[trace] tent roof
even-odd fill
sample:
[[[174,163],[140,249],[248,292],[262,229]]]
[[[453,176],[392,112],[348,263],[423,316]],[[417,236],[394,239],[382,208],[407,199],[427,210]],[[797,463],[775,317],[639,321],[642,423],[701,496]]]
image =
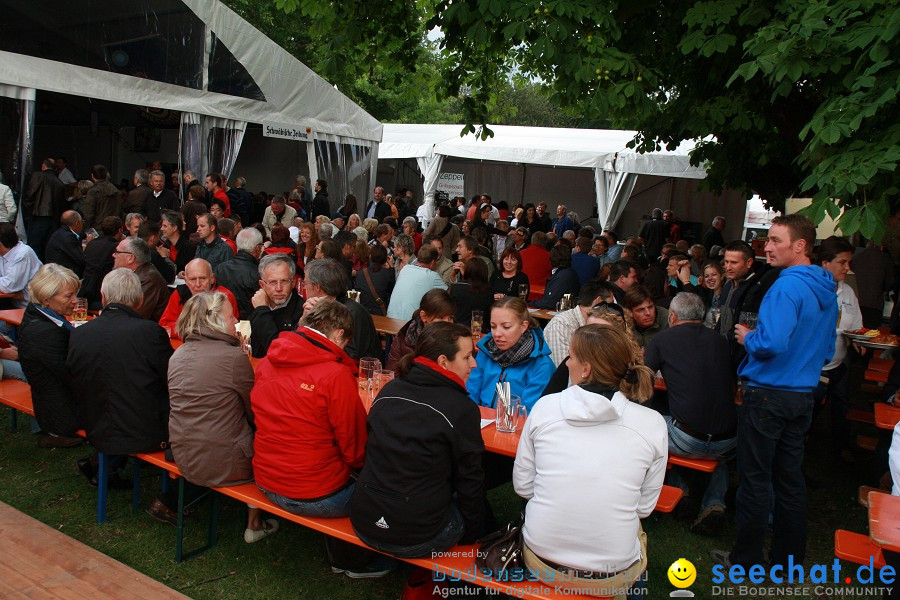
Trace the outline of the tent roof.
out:
[[[199,0],[181,0],[209,29],[196,35],[207,35],[210,30],[251,76],[265,97],[264,101],[188,87],[6,51],[0,51],[0,83],[137,105],[143,105],[258,123],[284,124],[299,128],[310,127],[313,132],[337,135],[363,140],[380,141],[383,128],[379,122],[307,67],[219,1]],[[163,18],[174,2],[151,2],[146,19]],[[96,10],[103,12],[99,2]]]
[[[422,158],[435,154],[453,157],[481,160],[585,168],[597,168],[609,171],[688,178],[705,178],[705,169],[691,166],[689,153],[694,143],[684,142],[676,150],[639,154],[625,145],[637,135],[635,131],[532,127],[491,125],[495,137],[482,141],[472,133],[460,138],[463,125],[403,124],[385,124],[383,139],[379,149],[379,159]]]

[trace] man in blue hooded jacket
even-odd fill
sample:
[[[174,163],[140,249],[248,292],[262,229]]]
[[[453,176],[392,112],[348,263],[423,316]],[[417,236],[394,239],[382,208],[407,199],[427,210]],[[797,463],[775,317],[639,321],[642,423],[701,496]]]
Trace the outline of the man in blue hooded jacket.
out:
[[[838,317],[836,285],[830,273],[809,263],[815,239],[815,227],[807,217],[794,214],[774,218],[765,249],[769,264],[785,268],[762,300],[756,329],[737,323],[734,334],[747,352],[738,370],[743,386],[743,402],[738,414],[738,439],[737,458],[741,481],[736,500],[737,539],[729,556],[713,556],[722,561],[749,566],[763,563],[763,547],[771,504],[770,493],[774,489],[774,514],[771,564],[803,564],[806,544],[805,481],[802,471],[804,435],[811,423],[813,403],[812,392],[817,386],[821,370],[833,354],[836,334],[834,325]]]

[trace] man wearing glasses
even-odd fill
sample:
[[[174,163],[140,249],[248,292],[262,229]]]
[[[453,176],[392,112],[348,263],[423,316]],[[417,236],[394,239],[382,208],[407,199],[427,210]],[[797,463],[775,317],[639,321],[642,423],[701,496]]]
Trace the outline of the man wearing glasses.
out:
[[[151,262],[150,248],[143,239],[134,237],[127,237],[118,242],[113,255],[113,269],[126,268],[136,273],[140,281],[143,295],[142,300],[135,309],[143,318],[158,322],[164,311],[171,292],[162,276]]]
[[[296,266],[288,255],[280,253],[263,257],[259,263],[259,289],[251,299],[253,310],[249,318],[252,330],[251,343],[252,355],[258,359],[265,356],[272,341],[282,332],[296,329],[303,312],[303,300],[294,290]]]

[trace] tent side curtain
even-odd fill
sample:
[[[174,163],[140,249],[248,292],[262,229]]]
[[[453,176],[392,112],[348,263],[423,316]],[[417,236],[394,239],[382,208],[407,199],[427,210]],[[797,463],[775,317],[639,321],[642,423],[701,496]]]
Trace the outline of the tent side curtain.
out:
[[[434,198],[438,182],[438,178],[440,174],[444,159],[443,155],[432,152],[429,156],[416,158],[419,170],[424,180],[423,184],[424,190],[424,202],[426,206],[426,210],[425,221],[428,222],[432,219],[435,213]]]
[[[621,216],[630,197],[637,180],[637,175],[633,173],[608,171],[598,168],[594,170],[594,174],[598,213],[598,223],[602,225],[605,230],[613,228]]]
[[[248,122],[212,117],[190,113],[182,113],[180,132],[180,169],[193,171],[198,180],[202,181],[207,173],[219,173],[228,179],[236,161]]]
[[[315,137],[315,153],[318,178],[326,182],[331,216],[343,206],[346,196],[352,193],[357,199],[357,207],[361,213],[369,194],[369,190],[375,186],[374,179],[377,173],[378,143],[325,134],[317,133]]]

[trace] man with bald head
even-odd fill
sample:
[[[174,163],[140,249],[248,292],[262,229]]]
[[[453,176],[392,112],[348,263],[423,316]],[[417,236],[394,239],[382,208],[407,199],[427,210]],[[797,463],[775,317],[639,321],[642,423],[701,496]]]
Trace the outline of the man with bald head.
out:
[[[45,258],[47,263],[55,263],[70,269],[80,277],[83,275],[86,263],[81,241],[81,237],[84,226],[83,220],[80,214],[72,209],[63,213],[61,219],[61,226],[51,235],[45,250]],[[86,241],[90,242],[94,236],[90,236]]]
[[[184,305],[191,297],[204,292],[217,291],[225,294],[232,306],[235,315],[239,315],[236,298],[232,292],[224,287],[216,285],[216,280],[209,262],[201,258],[195,258],[185,265],[184,276],[185,283],[177,286],[175,290],[171,295],[159,323],[169,334],[171,338],[178,338],[175,327]]]

